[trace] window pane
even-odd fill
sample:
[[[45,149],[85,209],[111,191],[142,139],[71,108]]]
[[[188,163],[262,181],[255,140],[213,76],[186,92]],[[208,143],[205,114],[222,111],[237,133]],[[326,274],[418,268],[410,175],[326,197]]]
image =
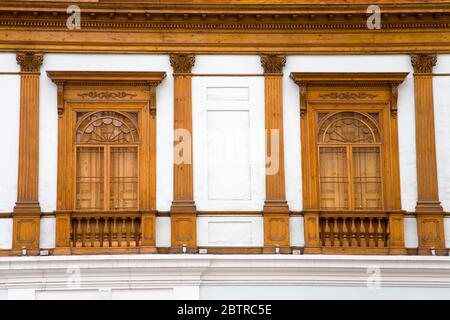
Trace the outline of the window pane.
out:
[[[353,150],[353,175],[354,191],[355,209],[381,209],[381,180],[380,159],[379,148],[375,147],[355,147]]]
[[[320,204],[322,209],[348,209],[348,183],[347,160],[346,148],[321,147],[320,150]]]
[[[138,156],[137,147],[111,147],[110,164],[110,210],[131,209],[138,209]]]
[[[104,210],[104,152],[102,147],[78,147],[77,150],[76,187],[76,209],[93,210]]]

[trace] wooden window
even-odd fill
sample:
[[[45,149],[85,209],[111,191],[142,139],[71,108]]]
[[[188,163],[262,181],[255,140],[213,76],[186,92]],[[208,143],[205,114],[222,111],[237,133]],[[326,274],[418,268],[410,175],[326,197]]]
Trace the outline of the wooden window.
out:
[[[48,74],[58,86],[58,186],[56,221],[57,236],[55,254],[116,253],[156,252],[155,241],[156,199],[156,87],[166,74],[159,72],[115,72],[49,71]]]
[[[303,186],[302,190],[305,221],[305,253],[404,254],[403,223],[403,214],[401,210],[397,126],[397,88],[407,74],[400,73],[292,73],[291,77],[300,87],[301,134]]]
[[[319,192],[321,209],[342,209],[355,210],[382,209],[382,181],[380,164],[381,150],[382,145],[376,121],[367,114],[352,112],[338,112],[329,114],[319,122],[319,132],[317,144],[319,152]]]
[[[138,156],[139,152],[139,143],[138,128],[129,114],[122,112],[100,111],[85,113],[77,125],[75,146],[76,150],[76,189],[76,197],[75,210],[139,210],[138,200],[139,168]]]

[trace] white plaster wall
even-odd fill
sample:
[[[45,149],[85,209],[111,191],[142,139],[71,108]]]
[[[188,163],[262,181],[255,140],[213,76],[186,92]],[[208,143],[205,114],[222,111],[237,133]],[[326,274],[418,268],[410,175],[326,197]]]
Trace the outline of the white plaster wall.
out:
[[[0,249],[11,249],[12,247],[12,239],[13,223],[13,219],[11,218],[6,218],[4,219],[0,219]]]
[[[166,71],[167,76],[157,89],[157,209],[163,211],[169,210],[172,199],[173,179],[172,163],[173,119],[173,86],[172,69],[167,55],[124,55],[102,54],[46,54],[42,68],[40,98],[41,107],[40,112],[40,171],[39,190],[41,207],[43,211],[52,211],[56,209],[57,144],[57,120],[56,97],[56,87],[47,76],[46,71],[51,70],[80,70],[103,71]]]
[[[299,87],[289,78],[290,72],[412,72],[410,57],[406,55],[386,55],[336,56],[330,55],[328,56],[288,56],[286,66],[284,70],[284,115],[286,172],[286,194],[291,210],[301,210],[302,206],[301,195],[300,132],[299,97]],[[414,94],[412,73],[399,88],[398,109],[399,144],[400,162],[402,209],[413,212],[417,200],[416,181],[415,139]]]
[[[3,99],[0,103],[0,119],[2,119],[2,124],[0,128],[0,212],[12,212],[17,198],[18,164],[19,134],[20,112],[20,77],[17,75],[0,75],[0,95]],[[8,68],[3,68],[4,63],[9,61],[9,55],[0,54],[0,72],[7,72]]]
[[[444,228],[445,242],[446,248],[450,248],[450,217],[445,217],[444,220]]]
[[[263,229],[263,218],[261,217],[236,215],[234,216],[230,215],[228,216],[201,216],[197,218],[197,242],[198,246],[229,247],[235,246],[238,247],[259,247],[264,245]]]
[[[437,161],[438,176],[439,194],[442,205],[445,211],[450,211],[450,165],[449,161],[450,157],[450,76],[438,76],[433,78],[434,101],[435,119],[435,130]],[[450,73],[450,55],[439,55],[437,64],[433,71],[436,73]]]
[[[170,217],[157,217],[156,220],[156,246],[159,247],[170,247],[171,245],[171,230]]]
[[[418,239],[417,222],[416,218],[413,216],[406,216],[404,219],[404,227],[405,247],[408,248],[418,248]]]
[[[250,285],[246,286],[226,285],[228,286],[210,285],[205,285],[200,287],[200,299],[219,300],[230,300],[228,299],[247,300],[251,299],[260,300],[361,300],[427,300],[446,300],[450,295],[450,288],[400,288],[393,286],[376,288],[363,286],[359,287],[329,286],[301,286],[293,285],[255,286]]]
[[[302,217],[290,217],[290,245],[292,246],[299,247],[303,247],[304,245],[304,218]]]
[[[50,249],[55,248],[56,234],[56,218],[52,217],[43,217],[42,219],[41,217],[40,228],[40,248],[46,249]]]

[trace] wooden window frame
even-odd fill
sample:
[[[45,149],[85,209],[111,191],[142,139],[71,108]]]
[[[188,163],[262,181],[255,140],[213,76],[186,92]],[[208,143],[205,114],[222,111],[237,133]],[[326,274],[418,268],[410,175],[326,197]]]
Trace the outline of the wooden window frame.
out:
[[[47,71],[48,76],[57,84],[58,120],[58,170],[56,224],[56,248],[53,254],[139,253],[137,252],[156,253],[155,235],[156,215],[156,87],[165,77],[165,72],[110,72],[66,71]],[[92,147],[98,144],[76,143],[76,131],[80,123],[77,119],[77,112],[102,112],[100,111],[126,112],[138,112],[137,126],[139,132],[138,161],[138,209],[110,210],[106,190],[104,194],[104,203],[108,203],[103,210],[76,210],[76,149],[79,145]],[[114,230],[114,239],[110,239],[110,246],[103,246],[101,239],[104,235],[92,230],[98,228],[98,221],[106,221],[110,224],[114,223],[114,229],[111,225],[108,232],[112,235]],[[130,221],[133,221],[133,231],[135,227],[134,221],[138,221],[139,240],[134,238],[130,240]],[[87,230],[82,229],[83,239],[81,243],[75,242],[78,237],[77,225],[86,229],[87,222]],[[123,144],[109,144],[114,148]],[[83,240],[88,232],[88,241]],[[136,146],[135,143],[125,146]],[[108,180],[105,175],[104,184]]]
[[[305,253],[350,254],[407,254],[404,247],[403,214],[401,208],[398,142],[397,107],[397,89],[408,73],[301,73],[293,72],[290,77],[300,86],[300,111],[303,206],[305,221]],[[380,154],[380,162],[382,182],[382,208],[378,210],[365,209],[361,210],[321,209],[319,190],[319,165],[318,120],[317,116],[319,112],[351,112],[368,113],[375,112],[379,113],[379,132],[381,141]],[[385,245],[379,247],[378,244],[359,246],[342,245],[343,241],[339,237],[340,245],[324,245],[320,222],[324,218],[336,219],[342,223],[343,219],[360,219],[363,228],[368,228],[369,224],[372,231],[371,237],[376,235],[371,221],[376,225],[381,218],[386,224],[386,239],[382,240]],[[335,229],[342,233],[342,227],[340,226]],[[349,192],[348,198],[355,196]]]

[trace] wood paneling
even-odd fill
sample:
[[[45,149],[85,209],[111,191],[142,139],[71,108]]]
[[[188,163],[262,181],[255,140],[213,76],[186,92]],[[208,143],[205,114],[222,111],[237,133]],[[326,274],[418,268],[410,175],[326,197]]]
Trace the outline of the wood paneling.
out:
[[[48,76],[57,84],[58,130],[58,179],[56,225],[56,245],[55,254],[118,253],[156,252],[155,242],[156,214],[156,87],[165,76],[165,72],[94,72],[48,71]]]
[[[414,70],[415,113],[416,123],[416,154],[418,199],[416,209],[418,228],[419,247],[418,254],[431,254],[431,248],[436,249],[436,254],[445,254],[444,221],[444,212],[439,200],[437,168],[436,165],[436,151],[434,117],[433,82],[431,73],[437,61],[437,56],[434,54],[416,54],[411,56],[411,60]]]
[[[19,249],[26,246],[29,254],[37,254],[39,250],[40,226],[40,208],[38,195],[39,179],[39,84],[40,68],[43,62],[43,54],[30,52],[19,52],[17,55],[17,61],[21,68],[20,97],[20,116],[19,149],[18,181],[17,200],[13,213],[13,249]]]
[[[291,77],[300,87],[301,140],[302,152],[303,198],[305,225],[305,253],[348,254],[405,254],[403,222],[403,214],[401,210],[397,129],[397,88],[407,74],[403,73],[292,73]]]
[[[264,253],[274,253],[276,247],[282,248],[282,252],[290,252],[289,210],[285,195],[284,145],[283,120],[283,98],[282,81],[283,75],[282,71],[286,62],[286,56],[282,55],[261,55],[261,64],[264,70],[265,90],[264,88],[265,106],[266,151],[266,196],[263,213],[264,217]]]
[[[193,192],[192,135],[192,79],[191,72],[195,62],[195,55],[191,54],[174,54],[170,56],[170,61],[173,69],[174,83],[174,164],[173,173],[174,171],[174,179],[173,200],[170,212],[171,216],[171,252],[183,252],[184,249],[188,252],[197,252],[196,223],[196,209]],[[182,159],[178,162],[175,157]],[[177,145],[183,145],[179,149]]]

